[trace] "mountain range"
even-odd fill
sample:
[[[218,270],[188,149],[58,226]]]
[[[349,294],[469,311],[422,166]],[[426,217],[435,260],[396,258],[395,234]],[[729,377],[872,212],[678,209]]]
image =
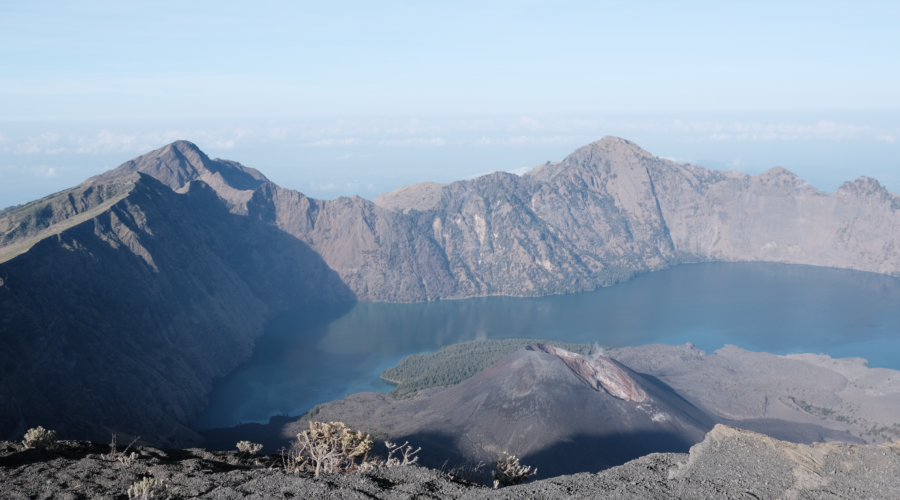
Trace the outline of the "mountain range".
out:
[[[676,264],[705,261],[767,261],[840,267],[900,276],[899,197],[868,177],[846,183],[831,195],[817,190],[778,166],[759,176],[714,171],[655,157],[628,140],[608,137],[578,149],[561,162],[544,164],[521,176],[501,172],[445,185],[425,183],[408,186],[369,201],[359,197],[317,200],[274,184],[256,170],[228,160],[211,159],[190,142],[179,141],[139,157],[75,187],[0,213],[0,406],[0,437],[16,438],[33,425],[57,428],[63,436],[106,440],[110,432],[143,437],[148,444],[179,446],[199,443],[201,438],[188,427],[204,406],[212,383],[247,358],[268,317],[303,305],[354,300],[404,302],[492,295],[533,296],[591,290]]]

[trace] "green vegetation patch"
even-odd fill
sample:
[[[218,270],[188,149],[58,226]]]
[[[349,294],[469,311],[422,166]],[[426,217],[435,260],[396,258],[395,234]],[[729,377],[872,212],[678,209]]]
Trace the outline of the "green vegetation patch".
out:
[[[382,379],[399,384],[390,393],[400,399],[414,396],[421,390],[434,387],[444,387],[457,384],[479,373],[511,353],[530,344],[541,343],[561,348],[576,353],[588,355],[593,353],[596,347],[589,344],[574,344],[534,339],[499,339],[495,340],[477,340],[443,347],[433,354],[415,354],[402,359],[398,365],[383,371],[381,375]]]

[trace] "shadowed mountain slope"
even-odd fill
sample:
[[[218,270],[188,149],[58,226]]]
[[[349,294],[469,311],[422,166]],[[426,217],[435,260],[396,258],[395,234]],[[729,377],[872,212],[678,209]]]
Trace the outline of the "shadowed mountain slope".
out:
[[[187,428],[204,406],[213,381],[229,372],[247,358],[269,315],[313,302],[353,300],[354,296],[307,245],[270,226],[257,224],[244,216],[233,214],[211,188],[201,181],[189,182],[179,194],[145,174],[134,174],[133,188],[126,196],[97,215],[36,243],[29,251],[0,265],[0,407],[0,436],[19,437],[27,428],[39,425],[58,430],[61,435],[107,440],[110,433],[143,436],[148,443],[199,443],[199,437]]]

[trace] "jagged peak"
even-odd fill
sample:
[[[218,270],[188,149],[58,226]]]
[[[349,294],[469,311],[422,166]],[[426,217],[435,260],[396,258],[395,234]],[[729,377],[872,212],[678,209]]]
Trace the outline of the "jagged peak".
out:
[[[202,180],[208,184],[238,212],[243,212],[243,206],[250,197],[253,190],[269,180],[263,174],[254,169],[246,167],[237,162],[227,160],[211,159],[195,144],[186,140],[178,140],[140,156],[134,158],[114,169],[92,178],[86,182],[102,181],[139,172],[153,177],[174,190],[180,192],[186,189],[191,181]]]
[[[866,176],[862,176],[854,180],[845,182],[837,189],[837,193],[842,195],[865,196],[877,195],[880,196],[897,196],[889,193],[885,187],[876,179]]]
[[[598,140],[577,149],[560,162],[556,163],[549,162],[534,169],[524,175],[542,181],[549,181],[564,171],[572,169],[587,168],[595,168],[606,163],[614,168],[630,165],[650,159],[657,160],[656,157],[633,142],[616,136],[606,136]]]
[[[205,155],[195,144],[187,140],[177,140],[159,149],[162,150],[167,148],[171,148],[181,150],[193,150]]]
[[[614,145],[623,145],[627,147],[631,147],[636,148],[643,151],[636,143],[620,137],[608,135],[588,145],[591,146],[602,146],[606,147]]]
[[[630,154],[639,157],[655,158],[656,157],[635,143],[624,138],[613,136],[604,136],[603,138],[581,147],[568,156],[573,158],[581,152],[591,152],[595,153],[599,150],[607,154]],[[566,162],[567,158],[562,162]]]
[[[791,171],[784,168],[780,166],[775,166],[759,175],[762,177],[768,177],[783,176],[787,176],[799,179],[799,176]]]
[[[173,189],[180,189],[192,180],[196,179],[202,170],[208,170],[205,165],[211,162],[208,156],[193,143],[185,140],[179,140],[166,145],[134,158],[113,169],[91,179],[104,179],[139,172],[153,176]]]
[[[806,190],[819,195],[826,195],[809,184],[797,174],[780,166],[776,166],[756,176],[749,176],[752,182],[770,186],[776,186],[785,189],[795,190],[798,189]]]

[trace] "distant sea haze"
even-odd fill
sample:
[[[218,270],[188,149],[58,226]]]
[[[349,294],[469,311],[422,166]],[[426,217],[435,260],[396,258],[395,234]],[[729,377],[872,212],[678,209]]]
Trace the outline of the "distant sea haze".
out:
[[[844,182],[864,175],[878,179],[890,192],[900,193],[900,178],[897,174],[900,129],[895,111],[816,111],[737,113],[596,113],[572,115],[534,114],[444,116],[323,117],[300,119],[98,119],[68,120],[36,119],[0,122],[0,208],[31,201],[75,185],[137,156],[179,139],[190,139],[212,157],[235,159],[260,170],[280,186],[323,200],[358,195],[371,201],[380,194],[422,181],[448,183],[497,171],[522,173],[548,161],[558,162],[576,148],[609,134],[628,138],[660,157],[722,171],[737,170],[756,176],[776,165],[789,169],[817,189],[832,193]]]

